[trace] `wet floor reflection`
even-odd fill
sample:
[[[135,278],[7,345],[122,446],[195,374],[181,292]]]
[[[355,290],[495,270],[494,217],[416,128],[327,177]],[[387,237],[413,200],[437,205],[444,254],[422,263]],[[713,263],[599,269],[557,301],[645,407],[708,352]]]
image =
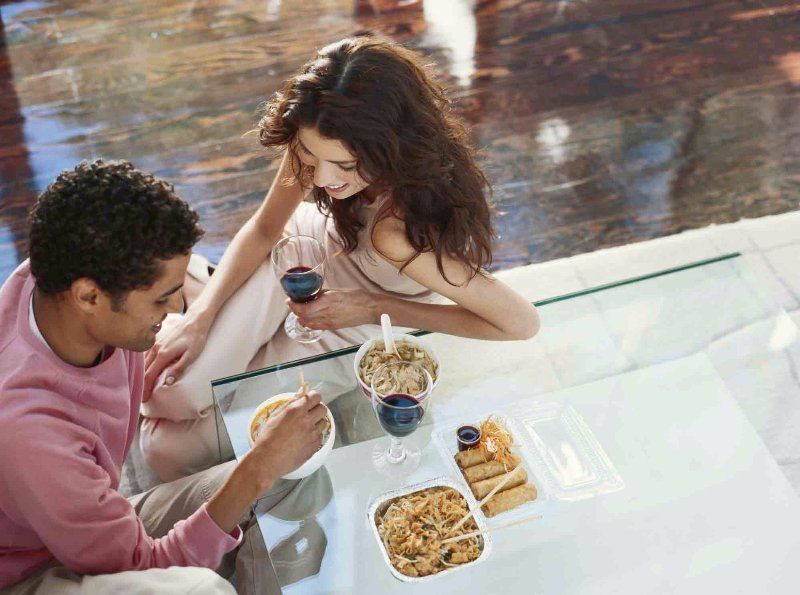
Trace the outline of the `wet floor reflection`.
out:
[[[532,1],[429,0],[387,10],[390,0],[373,1],[365,12],[352,0],[293,2],[246,0],[242,2],[84,2],[66,11],[56,0],[3,4],[0,11],[0,222],[8,231],[0,247],[0,273],[4,278],[25,255],[26,213],[36,195],[63,169],[86,157],[127,158],[169,180],[198,209],[207,232],[199,249],[215,260],[264,195],[275,170],[253,138],[241,136],[254,125],[258,106],[320,46],[355,32],[378,31],[423,52],[448,86],[456,110],[469,122],[482,165],[493,183],[500,208],[509,214],[497,218],[496,268],[505,268],[675,233],[687,229],[798,208],[800,152],[795,134],[800,86],[800,37],[796,34],[800,10],[775,0],[755,8],[743,2],[666,3],[651,0],[605,3],[584,0]]]

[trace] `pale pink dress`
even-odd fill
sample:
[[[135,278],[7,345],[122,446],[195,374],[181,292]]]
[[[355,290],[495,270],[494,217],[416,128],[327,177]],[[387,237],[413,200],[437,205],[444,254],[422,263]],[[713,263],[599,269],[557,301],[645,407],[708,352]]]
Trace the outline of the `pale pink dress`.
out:
[[[350,346],[380,335],[379,326],[368,325],[325,332],[321,340],[311,344],[296,343],[285,334],[283,323],[289,311],[284,294],[268,260],[258,268],[251,278],[229,299],[220,311],[212,327],[204,350],[179,381],[170,387],[159,383],[152,396],[142,407],[141,446],[147,462],[164,482],[196,472],[218,462],[220,454],[214,414],[211,380]],[[371,227],[386,199],[386,194],[370,204],[362,202],[360,214],[365,226],[359,234],[358,248],[348,256],[342,252],[342,244],[331,219],[326,219],[312,203],[302,203],[287,224],[285,233],[310,235],[323,241],[327,252],[326,287],[340,289],[362,289],[425,302],[440,301],[439,296],[398,271],[394,266],[379,256],[370,239]],[[351,371],[344,368],[330,372],[344,385],[356,384]],[[205,267],[202,259],[194,259],[188,272],[202,281]],[[161,333],[179,318],[171,317],[166,320]]]

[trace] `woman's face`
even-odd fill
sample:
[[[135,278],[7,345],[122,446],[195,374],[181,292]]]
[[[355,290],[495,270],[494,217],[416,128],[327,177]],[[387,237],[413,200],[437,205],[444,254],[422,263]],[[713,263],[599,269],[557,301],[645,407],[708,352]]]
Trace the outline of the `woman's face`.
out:
[[[313,127],[300,127],[297,134],[296,152],[303,164],[313,168],[313,181],[314,185],[324,189],[330,197],[341,200],[348,198],[366,188],[370,184],[359,176],[357,169],[357,157],[349,151],[341,141],[323,137]]]

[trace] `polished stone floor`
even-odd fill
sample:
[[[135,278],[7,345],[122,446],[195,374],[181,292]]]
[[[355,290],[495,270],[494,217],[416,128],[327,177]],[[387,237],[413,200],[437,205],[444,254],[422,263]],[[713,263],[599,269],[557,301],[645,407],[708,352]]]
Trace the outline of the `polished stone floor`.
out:
[[[90,157],[126,158],[170,181],[198,209],[208,232],[198,250],[217,259],[234,233],[255,208],[270,183],[275,169],[252,136],[242,136],[254,125],[259,104],[319,46],[359,31],[378,31],[421,51],[434,63],[471,130],[500,208],[494,267],[504,269],[672,234],[687,229],[794,210],[800,207],[800,4],[773,0],[427,0],[395,12],[364,0],[191,0],[74,1],[34,0],[0,4],[0,280],[25,256],[26,213],[35,198],[60,170]]]

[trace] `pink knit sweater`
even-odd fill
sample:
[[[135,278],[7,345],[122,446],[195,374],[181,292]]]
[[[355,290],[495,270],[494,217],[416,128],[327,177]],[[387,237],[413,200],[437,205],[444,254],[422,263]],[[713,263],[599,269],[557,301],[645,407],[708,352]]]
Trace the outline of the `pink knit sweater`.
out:
[[[218,567],[224,554],[235,548],[242,537],[239,529],[227,535],[211,520],[204,506],[159,539],[150,538],[128,502],[118,491],[121,468],[134,436],[143,389],[143,354],[118,349],[102,363],[90,368],[77,368],[62,361],[32,332],[28,316],[29,300],[35,284],[25,261],[0,288],[0,588],[22,580],[53,558],[77,573],[96,574],[157,567],[184,566]]]

